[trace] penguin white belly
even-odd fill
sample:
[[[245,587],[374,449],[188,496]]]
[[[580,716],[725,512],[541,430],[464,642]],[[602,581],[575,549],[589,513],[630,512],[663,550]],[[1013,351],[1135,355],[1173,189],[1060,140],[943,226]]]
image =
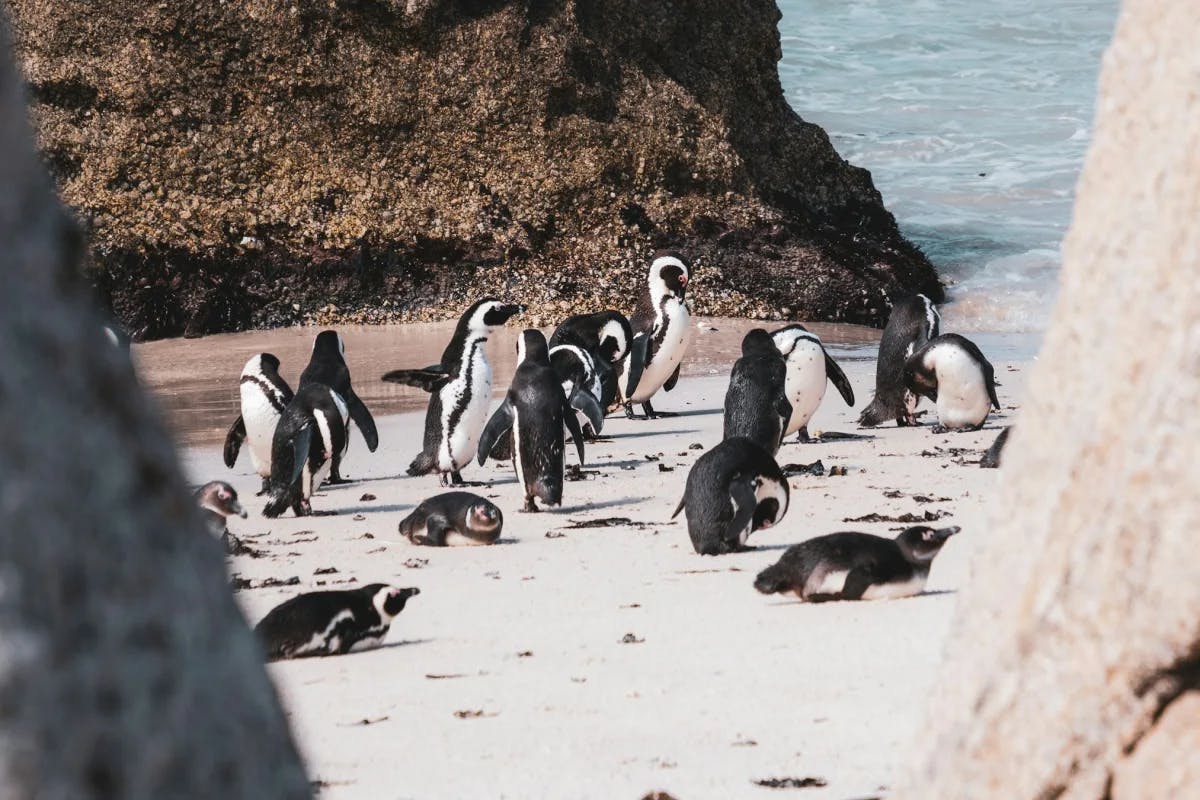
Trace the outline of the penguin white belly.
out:
[[[242,383],[240,390],[241,400],[241,412],[246,431],[251,461],[256,473],[263,477],[269,477],[271,470],[271,450],[274,433],[281,416],[262,391],[255,383]]]
[[[649,365],[645,366],[633,395],[629,400],[636,403],[648,402],[670,377],[682,360],[690,343],[692,332],[689,313],[683,303],[673,302],[668,304],[665,313],[666,335]]]
[[[824,396],[828,383],[826,374],[824,353],[820,345],[813,342],[799,340],[788,357],[785,390],[793,409],[784,435],[790,435],[806,425],[819,406]]]
[[[849,570],[832,570],[825,572],[818,569],[811,574],[805,584],[803,592],[804,596],[823,595],[839,595],[843,591],[846,580],[849,574]]]
[[[982,424],[989,414],[990,402],[982,369],[979,364],[966,353],[957,348],[939,348],[936,370],[938,384],[936,404],[939,424],[948,428],[972,427]]]
[[[904,581],[870,585],[864,592],[862,596],[863,600],[895,599],[913,596],[921,593],[924,589],[928,575],[916,574]]]
[[[518,410],[515,406],[512,410],[513,415],[512,436],[512,455],[518,479],[518,483],[524,493],[526,489],[526,485],[521,454],[520,439],[520,419]]]
[[[381,646],[386,636],[386,632],[376,635],[369,635],[364,637],[356,642],[350,647],[348,652],[357,652],[372,649]]]
[[[491,398],[491,369],[484,352],[485,339],[471,342],[470,368],[461,370],[460,377],[443,388],[441,393],[443,442],[439,452],[439,469],[443,471],[457,471],[475,457],[478,442],[488,417],[488,408]],[[470,399],[452,428],[450,419],[455,410],[460,407],[469,388]],[[468,387],[468,372],[470,383]]]
[[[445,534],[445,546],[477,546],[486,545],[487,541],[473,539],[456,531],[450,531]]]

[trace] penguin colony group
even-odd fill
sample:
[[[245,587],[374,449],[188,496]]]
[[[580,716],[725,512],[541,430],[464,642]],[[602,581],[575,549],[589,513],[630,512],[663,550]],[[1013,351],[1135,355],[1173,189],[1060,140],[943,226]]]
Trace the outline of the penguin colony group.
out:
[[[512,460],[523,495],[522,512],[561,504],[568,440],[582,466],[586,441],[600,436],[606,412],[622,407],[631,420],[669,416],[651,405],[656,394],[676,387],[693,328],[685,297],[691,266],[679,252],[661,252],[655,256],[632,318],[612,310],[570,316],[547,339],[538,329],[524,329],[518,340],[518,363],[507,393],[489,416],[493,379],[485,345],[493,331],[524,311],[524,307],[485,297],[465,311],[437,364],[386,372],[382,380],[421,388],[429,393],[422,446],[407,469],[410,476],[439,475],[442,487],[463,485],[462,470],[475,461]],[[672,519],[683,511],[693,548],[702,556],[745,551],[751,533],[779,524],[789,509],[789,484],[775,457],[786,435],[809,443],[808,424],[832,382],[847,405],[854,406],[854,391],[842,370],[805,326],[792,324],[771,332],[757,327],[746,335],[725,396],[723,440],[695,461]],[[320,332],[295,393],[279,375],[279,359],[268,353],[255,354],[244,366],[240,383],[241,413],[227,433],[224,462],[232,468],[245,444],[267,500],[263,515],[275,518],[290,508],[298,516],[312,513],[311,498],[324,482],[337,483],[353,425],[374,453],[379,441],[374,419],[352,388],[340,334]],[[940,334],[940,316],[930,299],[918,294],[896,301],[881,340],[874,396],[858,420],[865,427],[916,424],[921,397],[936,406],[935,432],[979,430],[997,403],[993,368],[974,343],[957,334]],[[890,539],[859,532],[836,532],[794,545],[754,579],[761,593],[793,593],[804,601],[893,599],[922,593],[934,557],[959,528],[915,526]],[[392,621],[420,589],[371,584],[355,590],[302,593],[270,611],[256,628],[271,659],[344,653],[381,644]],[[477,495],[458,489],[427,498],[399,525],[399,533],[417,546],[492,545],[500,537],[504,519],[500,507]],[[202,486],[196,497],[210,529],[230,543],[225,518],[247,515],[231,485],[218,481]],[[996,466],[1004,434],[984,462]]]

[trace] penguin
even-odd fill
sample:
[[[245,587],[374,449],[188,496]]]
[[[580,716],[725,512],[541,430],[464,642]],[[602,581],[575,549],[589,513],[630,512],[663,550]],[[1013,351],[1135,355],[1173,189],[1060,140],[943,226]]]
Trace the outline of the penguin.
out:
[[[593,360],[593,365],[600,381],[601,391],[599,397],[601,408],[607,411],[614,405],[618,392],[619,375],[618,366],[629,351],[633,338],[632,328],[628,319],[618,311],[607,310],[590,314],[575,315],[566,319],[555,329],[549,341],[552,353],[560,345],[575,345],[587,351]]]
[[[315,383],[327,386],[340,395],[347,407],[352,421],[360,429],[370,452],[375,452],[378,446],[378,435],[376,425],[370,412],[352,388],[349,370],[344,358],[345,350],[344,340],[337,331],[325,330],[318,334],[314,341],[310,362],[300,376],[299,388]],[[347,482],[340,474],[340,454],[334,458],[330,471],[329,484],[338,484]]]
[[[131,350],[131,338],[126,330],[116,321],[103,325],[102,328],[106,338],[113,347],[128,355]]]
[[[575,411],[586,436],[593,439],[602,431],[604,418],[603,387],[596,361],[588,350],[576,344],[560,344],[549,349],[550,364],[559,378],[565,395],[571,407]]]
[[[798,431],[798,442],[810,442],[807,424],[819,406],[825,394],[828,382],[832,382],[848,406],[853,407],[855,400],[853,389],[841,367],[829,356],[818,337],[799,324],[793,324],[772,332],[771,336],[776,346],[785,359],[787,367],[786,395],[792,406],[792,412],[784,431],[784,437]]]
[[[671,392],[678,380],[681,363],[692,338],[690,314],[684,299],[691,268],[679,253],[662,251],[652,262],[647,279],[647,287],[630,322],[634,336],[629,353],[623,362],[618,386],[627,417],[636,419],[632,407],[634,403],[642,404],[645,420],[674,414],[655,411],[650,402],[659,389]]]
[[[903,298],[894,304],[882,335],[877,363],[875,392],[871,403],[864,409],[859,418],[859,425],[866,427],[874,427],[894,418],[900,427],[916,424],[914,413],[920,398],[906,389],[903,375],[906,359],[939,334],[940,317],[932,301],[924,295],[918,294]]]
[[[770,335],[764,329],[756,328],[749,331],[742,341],[742,356],[733,365],[724,403],[724,438],[745,437],[753,441],[773,456],[778,452],[786,424],[791,417],[793,408],[785,393],[787,369],[785,361]]]
[[[337,655],[381,646],[395,617],[401,613],[410,598],[421,593],[418,588],[399,588],[377,583],[350,590],[320,591],[300,594],[273,608],[255,627],[255,632],[264,646],[268,661],[315,656]]]
[[[399,533],[414,544],[436,546],[477,545],[489,545],[495,543],[501,535],[503,524],[503,514],[495,504],[484,498],[468,492],[456,491],[445,493],[426,499],[407,517],[399,525]]]
[[[230,428],[225,441],[223,455],[226,466],[233,469],[243,442],[249,440],[250,459],[256,473],[263,479],[261,495],[266,492],[271,472],[271,451],[274,434],[284,410],[294,397],[293,391],[279,374],[280,359],[269,353],[259,353],[249,358],[242,371],[240,381],[240,413]]]
[[[574,440],[580,464],[584,464],[584,445],[582,433],[574,411],[568,403],[556,374],[550,364],[546,337],[537,329],[526,329],[518,341],[518,365],[506,397],[487,424],[479,443],[478,462],[482,465],[501,436],[512,430],[512,455],[519,482],[524,490],[524,512],[538,512],[535,497],[552,506],[561,505],[564,467],[564,424]]]
[[[491,297],[475,302],[463,315],[439,363],[422,369],[395,370],[382,375],[382,380],[422,388],[431,394],[426,416],[423,449],[408,466],[408,474],[414,476],[438,472],[443,486],[450,482],[456,485],[463,483],[460,470],[474,458],[480,435],[486,422],[491,393],[491,367],[485,349],[488,338],[495,328],[506,323],[511,317],[526,310],[524,306],[503,303]]]
[[[980,464],[980,468],[998,468],[1001,464],[1001,458],[1002,452],[1006,445],[1012,427],[1010,426],[1003,429],[981,459]]]
[[[322,384],[311,384],[300,389],[285,409],[275,431],[272,443],[272,471],[268,486],[268,502],[263,512],[267,518],[276,518],[290,505],[297,517],[311,514],[310,498],[322,485],[335,455],[344,455],[348,443],[346,429],[349,419],[348,410],[340,395]]]
[[[1000,409],[995,387],[994,369],[974,343],[958,334],[944,334],[933,339],[907,359],[904,369],[904,382],[909,391],[916,395],[927,397],[935,402],[939,421],[933,428],[934,433],[978,430],[985,423],[991,408]]]
[[[932,561],[949,538],[961,530],[957,526],[939,529],[916,525],[905,530],[893,539],[857,532],[840,532],[817,537],[790,547],[776,563],[759,573],[753,586],[763,594],[793,592],[803,601],[892,599],[917,595],[924,590]]]
[[[684,496],[672,515],[672,520],[685,509],[689,535],[695,551],[703,556],[745,551],[747,538],[754,531],[771,527],[782,519],[789,506],[789,486],[781,470],[769,452],[746,437],[734,437],[723,441],[697,460],[688,475]]]
[[[207,528],[214,536],[223,537],[228,534],[226,519],[236,515],[245,520],[249,515],[239,501],[237,492],[231,485],[223,481],[212,481],[200,487],[194,495]]]

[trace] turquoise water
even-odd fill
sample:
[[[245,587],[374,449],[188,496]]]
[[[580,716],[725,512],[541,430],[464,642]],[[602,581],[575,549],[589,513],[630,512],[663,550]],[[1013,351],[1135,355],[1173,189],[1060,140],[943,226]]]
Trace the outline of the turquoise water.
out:
[[[788,100],[800,116],[825,128],[841,156],[870,172],[905,234],[925,251],[950,283],[951,304],[943,310],[947,325],[960,330],[1031,331],[1043,329],[1052,306],[1060,261],[1059,246],[1070,220],[1074,186],[1089,139],[1100,60],[1116,21],[1116,0],[779,0],[783,51],[780,74]]]

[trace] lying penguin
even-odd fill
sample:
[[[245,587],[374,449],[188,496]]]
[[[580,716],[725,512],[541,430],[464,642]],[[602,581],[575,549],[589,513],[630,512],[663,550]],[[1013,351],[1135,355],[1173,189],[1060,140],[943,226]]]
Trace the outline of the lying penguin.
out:
[[[310,362],[300,376],[299,385],[300,389],[312,384],[323,384],[338,394],[346,405],[350,419],[361,432],[370,452],[375,452],[378,446],[378,432],[371,413],[352,388],[349,369],[344,358],[345,344],[340,334],[332,329],[320,332],[315,339]],[[340,474],[341,454],[335,454],[330,469],[329,484],[348,483]]]
[[[503,524],[503,514],[496,505],[483,497],[467,492],[456,491],[444,493],[422,501],[416,509],[399,524],[399,533],[415,544],[435,546],[480,545],[493,544],[501,535]]]
[[[944,334],[933,339],[909,358],[904,367],[905,386],[914,394],[927,397],[935,402],[938,418],[934,433],[978,430],[985,422],[992,407],[1000,409],[995,386],[994,369],[974,343],[958,334]]]
[[[398,588],[378,583],[351,590],[321,591],[301,594],[286,601],[273,609],[256,625],[255,630],[264,646],[268,660],[344,654],[353,651],[378,647],[386,636],[395,617],[404,609],[408,599],[420,593],[418,588]]]
[[[278,517],[289,506],[298,517],[312,514],[310,498],[319,489],[328,473],[335,455],[344,455],[348,446],[347,427],[349,419],[348,410],[340,395],[322,384],[311,384],[300,389],[286,408],[276,428],[272,442],[272,470],[268,485],[268,502],[263,512],[268,519]]]
[[[807,425],[822,401],[828,384],[833,383],[848,406],[854,407],[855,399],[853,389],[844,372],[825,350],[819,338],[799,324],[793,324],[772,332],[771,336],[776,346],[785,359],[787,367],[785,394],[793,409],[784,431],[784,437],[798,431],[798,442],[810,442]]]
[[[875,391],[872,401],[859,416],[859,424],[866,427],[874,427],[893,419],[901,426],[915,425],[915,412],[921,398],[905,388],[904,373],[906,359],[939,334],[940,317],[932,301],[924,295],[918,294],[897,301],[893,306],[881,339],[877,362]]]
[[[924,589],[932,562],[947,540],[960,531],[958,527],[935,529],[925,526],[915,526],[907,529],[893,539],[857,532],[840,532],[817,537],[790,547],[776,563],[759,573],[753,586],[763,594],[793,592],[802,600],[813,602],[828,600],[864,600],[898,598],[920,594]]]
[[[696,552],[702,555],[715,555],[744,551],[751,532],[777,524],[788,510],[790,486],[771,454],[750,439],[737,437],[725,440],[698,459],[688,474],[684,496],[672,515],[673,520],[682,510],[686,511],[689,536]]]
[[[484,429],[478,445],[478,463],[482,465],[500,438],[512,430],[512,456],[519,481],[524,491],[524,512],[539,512],[535,497],[552,506],[561,505],[564,476],[564,451],[563,430],[565,425],[575,442],[580,465],[584,464],[584,444],[582,432],[574,411],[568,403],[556,374],[550,364],[547,343],[544,335],[536,329],[525,329],[518,343],[518,365],[507,395]]]
[[[783,438],[785,425],[792,415],[793,408],[785,393],[787,366],[772,338],[764,329],[756,328],[747,333],[742,342],[742,356],[733,365],[724,403],[724,439],[743,436],[752,440],[773,455],[777,453]]]
[[[227,553],[235,553],[243,543],[227,529],[227,518],[235,516],[245,519],[249,516],[239,501],[237,492],[231,485],[223,481],[212,481],[200,487],[194,495],[207,528],[212,535],[221,539]]]
[[[225,465],[232,469],[235,465],[243,443],[248,440],[248,449],[253,468],[262,479],[261,495],[267,491],[271,470],[271,453],[274,434],[284,410],[294,397],[293,391],[279,373],[280,360],[271,353],[254,354],[246,363],[240,376],[240,413],[230,428],[225,441],[223,455]]]

